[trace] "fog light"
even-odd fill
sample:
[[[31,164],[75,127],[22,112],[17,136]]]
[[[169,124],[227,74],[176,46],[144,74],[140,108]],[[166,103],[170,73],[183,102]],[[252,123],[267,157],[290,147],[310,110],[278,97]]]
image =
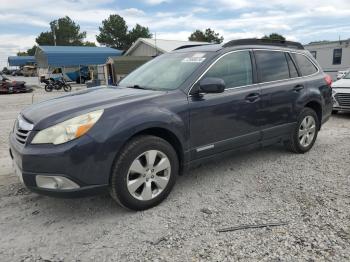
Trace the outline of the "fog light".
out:
[[[76,189],[80,187],[79,185],[67,178],[60,176],[49,176],[37,175],[36,178],[36,183],[38,187],[48,189],[58,189],[63,190]]]

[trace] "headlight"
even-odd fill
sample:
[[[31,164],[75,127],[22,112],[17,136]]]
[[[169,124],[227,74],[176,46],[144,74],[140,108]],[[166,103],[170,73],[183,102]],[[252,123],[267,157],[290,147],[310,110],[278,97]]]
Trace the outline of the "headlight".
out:
[[[104,110],[98,110],[82,115],[73,118],[65,121],[56,125],[52,126],[41,131],[35,136],[31,143],[33,144],[37,144],[50,143],[55,145],[64,143],[80,137],[87,133],[90,128],[96,123],[103,113]]]

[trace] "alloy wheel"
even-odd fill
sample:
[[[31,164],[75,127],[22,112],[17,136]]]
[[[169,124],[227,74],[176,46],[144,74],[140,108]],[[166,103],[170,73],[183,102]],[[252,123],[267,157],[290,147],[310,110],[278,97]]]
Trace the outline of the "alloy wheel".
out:
[[[313,116],[312,116],[309,115],[304,118],[299,127],[298,136],[300,145],[306,148],[306,147],[310,146],[313,141],[314,138],[316,133],[316,122]]]
[[[129,169],[127,179],[127,187],[130,194],[135,198],[139,200],[146,201],[151,200],[158,196],[166,187],[169,181],[171,173],[171,166],[170,162],[168,158],[163,152],[156,150],[150,150],[143,153],[136,158],[132,163]]]

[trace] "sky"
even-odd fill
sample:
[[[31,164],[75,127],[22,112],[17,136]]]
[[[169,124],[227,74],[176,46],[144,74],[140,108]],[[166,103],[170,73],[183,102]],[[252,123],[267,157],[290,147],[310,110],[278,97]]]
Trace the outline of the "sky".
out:
[[[288,40],[299,41],[305,44],[312,41],[346,39],[350,38],[350,0],[270,0],[266,1],[238,0],[135,0],[60,0],[0,0],[0,67],[5,65],[8,55],[14,55],[19,51],[24,51],[35,44],[35,39],[41,32],[49,30],[49,22],[67,15],[81,26],[81,30],[87,32],[87,40],[97,43],[95,37],[98,33],[98,28],[103,20],[111,14],[119,14],[125,19],[130,29],[138,23],[149,28],[152,34],[156,34],[159,39],[187,40],[189,35],[196,29],[203,30],[210,27],[223,36],[226,41],[242,38],[261,37],[266,34],[276,32],[284,35]]]

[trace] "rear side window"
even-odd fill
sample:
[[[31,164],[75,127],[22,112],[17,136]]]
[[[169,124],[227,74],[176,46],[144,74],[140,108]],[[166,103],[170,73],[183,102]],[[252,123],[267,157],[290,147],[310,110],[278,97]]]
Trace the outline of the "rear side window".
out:
[[[286,53],[286,56],[289,68],[290,73],[290,77],[293,78],[297,77],[299,76],[295,65],[292,59],[291,58],[289,53]]]
[[[293,54],[293,56],[297,63],[299,67],[300,73],[301,71],[302,76],[306,76],[311,75],[317,72],[318,70],[315,66],[306,56],[299,54]]]
[[[252,72],[252,66],[251,59],[249,51],[242,51],[238,52],[234,52],[224,56],[215,63],[208,71],[203,77],[211,77],[220,78],[224,80],[227,88],[237,87],[242,86],[249,85],[253,83]]]
[[[257,50],[259,51],[255,51],[255,56],[258,69],[260,73],[260,78],[261,82],[267,82],[286,79],[289,79],[289,70],[286,58],[284,52],[274,51],[263,51]]]

